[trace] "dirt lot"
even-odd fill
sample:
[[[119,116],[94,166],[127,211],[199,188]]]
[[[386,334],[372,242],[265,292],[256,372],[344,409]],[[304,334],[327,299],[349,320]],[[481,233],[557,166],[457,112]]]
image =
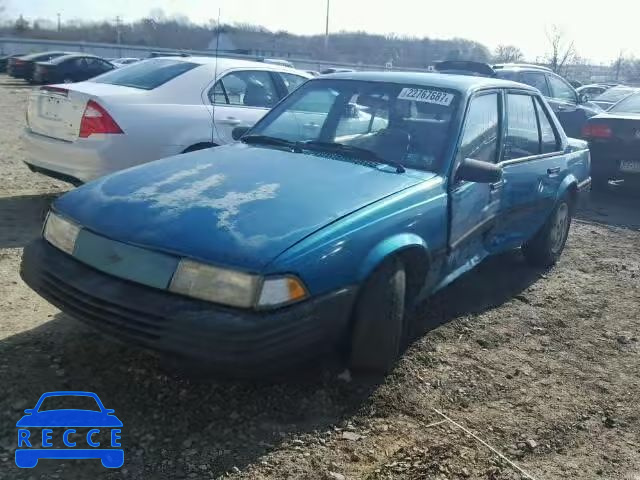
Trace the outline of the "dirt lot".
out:
[[[490,260],[422,306],[415,314],[423,335],[411,346],[392,375],[382,383],[341,380],[333,368],[309,370],[296,378],[259,383],[187,379],[161,365],[156,357],[101,337],[47,304],[23,284],[18,275],[21,247],[39,234],[43,215],[53,197],[70,187],[28,172],[19,140],[28,89],[0,75],[0,479],[211,479],[220,477],[262,479],[392,479],[640,479],[640,223],[639,200],[622,192],[598,198],[580,212],[559,266],[545,273],[526,268],[518,252]],[[95,391],[123,422],[124,468],[105,470],[98,461],[41,461],[34,470],[19,470],[12,461],[16,443],[16,423],[23,409],[32,407],[43,392],[57,390]],[[499,451],[521,471],[437,413],[436,409]]]

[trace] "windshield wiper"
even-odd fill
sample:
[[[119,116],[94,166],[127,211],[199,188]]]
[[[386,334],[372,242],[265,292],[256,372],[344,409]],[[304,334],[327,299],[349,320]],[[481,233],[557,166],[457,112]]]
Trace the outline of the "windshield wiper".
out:
[[[397,173],[405,173],[405,167],[399,163],[392,160],[388,160],[381,157],[372,151],[364,148],[332,142],[316,141],[307,141],[300,143],[301,147],[306,148],[310,147],[321,150],[352,155],[371,161],[389,165],[395,168]]]
[[[262,135],[247,135],[240,138],[243,143],[252,144],[258,144],[267,145],[280,146],[288,148],[293,152],[301,154],[302,150],[298,142],[289,141],[284,139]]]

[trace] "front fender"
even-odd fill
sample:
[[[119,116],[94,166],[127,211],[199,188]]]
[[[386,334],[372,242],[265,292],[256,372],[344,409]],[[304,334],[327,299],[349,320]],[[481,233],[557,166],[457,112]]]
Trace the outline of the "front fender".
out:
[[[425,241],[419,236],[413,233],[400,233],[384,239],[373,247],[366,256],[360,265],[357,276],[359,282],[363,281],[387,258],[396,253],[409,248],[417,247],[423,250],[428,260],[428,247]]]

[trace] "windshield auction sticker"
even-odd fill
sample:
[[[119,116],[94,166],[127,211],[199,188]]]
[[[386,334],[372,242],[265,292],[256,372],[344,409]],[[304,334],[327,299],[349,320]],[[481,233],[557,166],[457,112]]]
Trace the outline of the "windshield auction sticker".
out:
[[[25,410],[25,415],[17,422],[18,432],[18,445],[15,451],[15,464],[21,468],[34,468],[40,459],[100,459],[103,466],[107,468],[118,468],[124,464],[124,451],[120,444],[122,422],[114,415],[114,410],[105,408],[96,393],[77,391],[47,392],[41,396],[34,408]]]
[[[449,106],[453,100],[454,96],[452,93],[446,93],[441,91],[435,90],[419,89],[406,87],[408,88],[403,88],[397,98],[403,100],[411,100],[420,102],[429,103],[445,106]]]

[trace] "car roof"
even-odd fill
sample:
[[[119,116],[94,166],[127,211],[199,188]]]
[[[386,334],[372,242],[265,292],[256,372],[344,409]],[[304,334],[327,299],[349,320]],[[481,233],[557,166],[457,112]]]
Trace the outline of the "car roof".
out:
[[[543,66],[534,64],[516,63],[506,63],[502,64],[497,64],[493,65],[493,69],[504,70],[538,70],[553,73],[553,72],[550,68]]]
[[[234,68],[259,68],[263,70],[271,70],[283,72],[287,72],[308,78],[313,77],[303,70],[292,68],[277,64],[225,57],[190,56],[186,57],[171,57],[164,57],[174,61],[187,62],[203,65],[207,65],[218,70],[220,72]],[[164,58],[162,57],[156,57],[154,59]],[[216,67],[216,58],[218,62]]]
[[[423,86],[436,87],[456,90],[467,93],[470,93],[476,90],[491,88],[516,88],[530,90],[536,92],[537,90],[521,83],[489,77],[450,74],[446,73],[408,72],[394,72],[372,71],[370,72],[361,72],[337,73],[325,75],[321,77],[316,77],[313,81],[320,81],[330,79],[339,79],[356,80],[374,82],[384,82],[408,84]]]
[[[29,54],[26,54],[21,57],[22,59],[29,60],[34,59],[40,56],[53,55],[53,54],[58,55],[68,55],[73,54],[73,52],[55,51],[48,51],[44,52],[41,52]]]
[[[90,54],[75,53],[73,54],[69,54],[57,57],[42,63],[50,63],[54,64],[61,63],[68,60],[76,58],[95,58],[102,59],[102,57]]]

